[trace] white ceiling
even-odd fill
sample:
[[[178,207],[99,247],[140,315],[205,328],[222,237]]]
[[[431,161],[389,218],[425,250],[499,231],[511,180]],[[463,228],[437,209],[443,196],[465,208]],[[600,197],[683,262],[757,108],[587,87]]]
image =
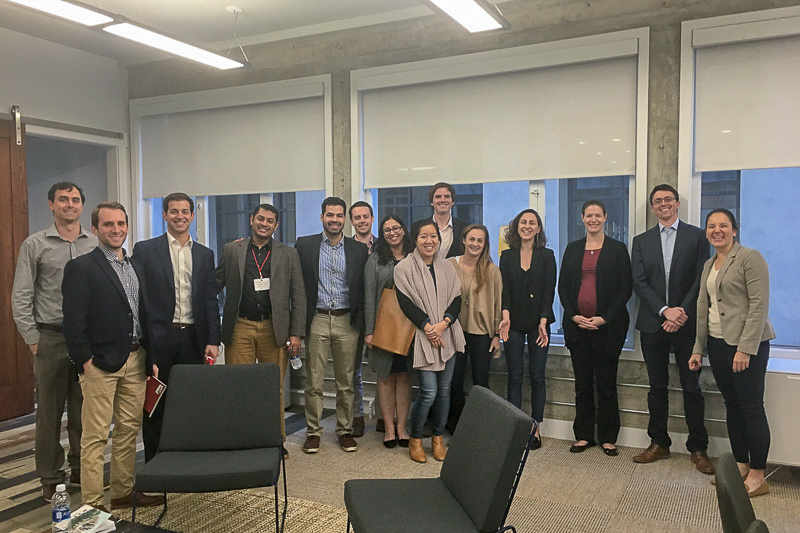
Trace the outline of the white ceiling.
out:
[[[85,0],[84,3],[149,26],[179,39],[215,50],[226,50],[231,46],[234,29],[234,15],[225,11],[227,6],[234,5],[244,9],[238,20],[237,33],[242,44],[246,45],[429,15],[433,12],[418,0]],[[96,29],[91,29],[0,0],[0,26],[75,48],[116,59],[122,66],[165,58],[170,56],[121,39]]]

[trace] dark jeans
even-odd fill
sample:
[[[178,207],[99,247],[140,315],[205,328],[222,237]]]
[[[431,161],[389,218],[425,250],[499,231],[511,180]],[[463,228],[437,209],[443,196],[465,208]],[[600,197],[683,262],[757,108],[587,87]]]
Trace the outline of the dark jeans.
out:
[[[549,346],[539,347],[536,343],[538,336],[538,330],[527,332],[522,332],[510,329],[508,340],[504,343],[506,360],[508,369],[507,393],[508,401],[520,409],[522,402],[522,388],[524,364],[524,352],[526,337],[528,346],[529,377],[531,386],[531,402],[532,418],[538,422],[542,422],[546,398],[545,372]]]
[[[604,326],[597,330],[584,332],[570,348],[571,357],[575,376],[576,412],[573,428],[575,439],[595,442],[595,422],[597,426],[597,440],[602,443],[615,443],[619,434],[620,422],[616,385],[617,371],[620,352],[616,351],[612,353],[607,350],[607,330]],[[598,404],[595,412],[594,389],[596,383]]]
[[[732,452],[737,462],[748,464],[754,469],[765,469],[770,443],[770,431],[764,407],[765,376],[768,362],[770,345],[768,341],[761,342],[757,354],[750,357],[749,367],[742,372],[734,373],[732,369],[733,360],[737,348],[727,344],[724,340],[709,336],[707,342],[710,365],[718,387],[723,396],[727,412],[726,417],[727,426]]]
[[[455,355],[447,361],[443,370],[437,371],[416,370],[419,382],[419,392],[417,398],[412,407],[410,417],[411,424],[410,436],[414,438],[423,438],[423,428],[428,417],[429,412],[433,406],[433,420],[434,426],[433,435],[438,436],[443,434],[447,420],[449,410],[451,382],[455,365]]]
[[[489,353],[492,338],[488,335],[480,335],[465,333],[466,348],[464,353],[457,352],[454,357],[456,358],[452,381],[450,408],[450,417],[458,421],[465,404],[465,397],[464,384],[466,368],[466,360],[468,356],[471,364],[472,384],[489,388],[489,376],[490,362],[493,355]]]
[[[164,346],[156,348],[162,361],[161,365],[157,365],[159,369],[159,379],[167,384],[171,367],[176,364],[200,364],[204,363],[203,352],[205,347],[199,348],[194,326],[183,328],[171,328],[168,335],[168,339]],[[142,434],[145,450],[145,461],[152,459],[158,450],[163,419],[164,409],[169,391],[169,386],[151,416],[144,411],[142,425]],[[164,364],[165,359],[171,362],[168,364]]]
[[[654,333],[641,332],[641,341],[644,358],[647,367],[650,389],[648,393],[648,405],[649,415],[648,433],[652,443],[664,447],[671,447],[671,440],[668,434],[668,411],[669,359],[670,347],[674,351],[683,397],[684,412],[689,434],[685,445],[689,452],[704,451],[708,448],[708,436],[704,423],[705,402],[700,385],[700,371],[690,371],[688,364],[692,351],[694,340],[694,332],[682,330],[672,333],[668,333],[661,329]]]

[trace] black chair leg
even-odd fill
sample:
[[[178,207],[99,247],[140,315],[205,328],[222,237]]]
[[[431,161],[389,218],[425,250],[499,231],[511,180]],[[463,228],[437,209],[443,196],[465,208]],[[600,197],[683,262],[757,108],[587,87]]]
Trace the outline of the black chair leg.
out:
[[[280,523],[278,517],[279,510],[278,499],[278,487],[277,482],[274,486],[275,507],[276,527],[276,532],[284,533],[285,521],[288,508],[288,495],[286,473],[285,462],[285,458],[281,455],[281,464],[283,472],[283,479],[284,497],[283,510],[281,514]]]
[[[347,533],[350,533],[351,525],[350,519],[348,514],[347,525]]]
[[[132,523],[136,524],[136,514],[137,500],[135,496],[135,488],[134,491],[134,495],[132,507]]]
[[[498,530],[496,533],[500,533],[509,532],[516,533],[516,529],[512,526],[508,525],[510,526],[506,526]]]
[[[157,519],[154,524],[154,527],[158,527],[159,524],[165,515],[167,511],[167,493],[164,493],[164,505],[163,509],[161,513]]]

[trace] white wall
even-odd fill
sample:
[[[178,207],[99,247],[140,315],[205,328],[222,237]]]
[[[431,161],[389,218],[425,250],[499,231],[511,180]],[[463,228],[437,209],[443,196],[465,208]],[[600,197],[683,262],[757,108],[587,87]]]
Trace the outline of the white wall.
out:
[[[19,105],[23,116],[128,134],[128,105],[127,72],[117,66],[116,61],[53,43],[23,34],[0,28],[0,113],[8,114],[12,105]]]

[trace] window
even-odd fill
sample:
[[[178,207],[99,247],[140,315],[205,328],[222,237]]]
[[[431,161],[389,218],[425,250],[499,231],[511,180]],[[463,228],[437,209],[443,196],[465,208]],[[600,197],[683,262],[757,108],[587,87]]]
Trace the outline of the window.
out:
[[[795,311],[800,305],[800,285],[795,270],[800,259],[800,250],[795,239],[786,236],[786,222],[794,219],[800,180],[800,167],[782,168],[702,173],[701,180],[702,185],[701,224],[705,223],[705,216],[714,208],[723,207],[732,211],[737,217],[740,226],[738,238],[742,245],[759,250],[768,264],[770,273],[770,296],[769,317],[778,336],[771,344],[790,348],[800,348],[800,319]]]
[[[433,216],[429,198],[430,186],[384,188],[378,189],[377,202],[373,208],[376,213],[376,224],[386,216],[392,214],[398,215],[409,227],[414,221]],[[472,222],[482,220],[483,184],[469,184],[467,185],[455,185],[456,201],[453,210],[453,216]]]

